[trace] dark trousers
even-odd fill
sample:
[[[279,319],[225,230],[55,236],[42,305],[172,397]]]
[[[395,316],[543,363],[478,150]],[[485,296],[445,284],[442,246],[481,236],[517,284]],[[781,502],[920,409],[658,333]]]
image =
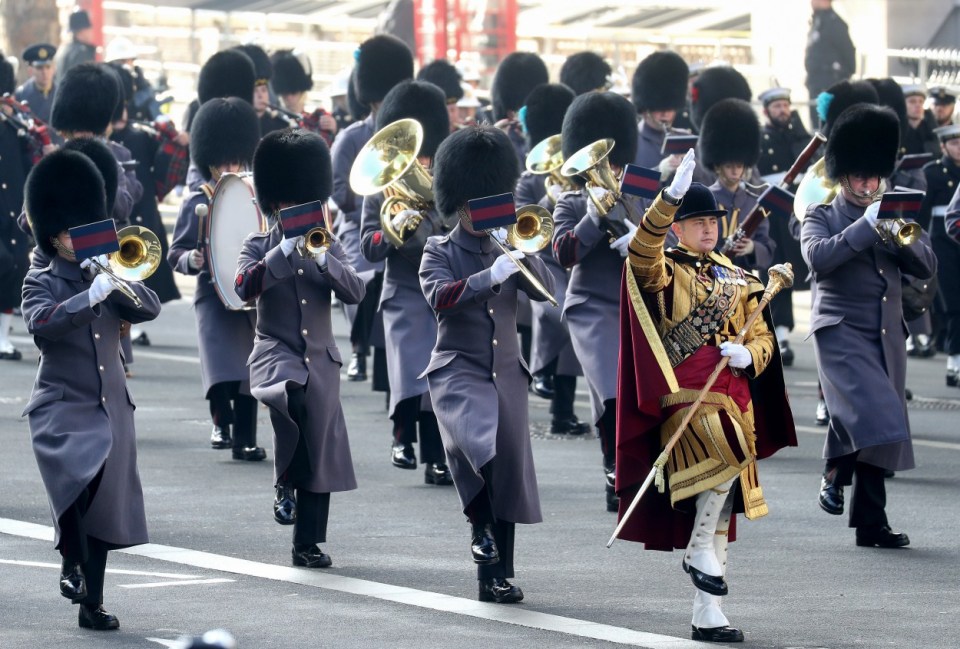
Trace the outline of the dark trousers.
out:
[[[597,424],[603,456],[604,467],[613,467],[615,462],[616,448],[616,399],[609,399],[604,402],[604,409],[599,422]]]
[[[313,471],[308,447],[301,431],[308,430],[309,424],[306,391],[304,387],[296,386],[287,388],[288,412],[290,417],[296,424],[301,433],[298,438],[297,446],[289,464],[280,476],[280,482],[292,485],[296,491],[297,515],[293,532],[293,542],[295,547],[306,547],[326,541],[326,533],[329,514],[330,494],[309,491],[302,487],[312,476]],[[283,417],[276,409],[270,408],[270,414],[275,430],[280,425],[279,420]]]
[[[506,579],[514,577],[514,553],[515,523],[497,519],[494,511],[491,488],[492,461],[480,469],[481,475],[484,479],[484,487],[468,505],[465,512],[472,525],[491,525],[499,556],[499,561],[493,565],[477,565],[477,580],[483,580],[497,578]]]
[[[256,447],[257,417],[258,401],[251,396],[240,394],[240,381],[231,381],[214,384],[209,390],[207,395],[210,411],[214,425],[224,429],[233,426],[232,436],[234,448]]]
[[[558,374],[554,376],[554,398],[551,400],[550,411],[553,420],[569,420],[575,416],[574,409],[574,405],[577,377]]]
[[[791,332],[795,326],[793,310],[792,289],[784,288],[773,299],[771,303],[771,315],[776,326],[786,326]]]
[[[849,510],[849,526],[856,528],[874,528],[888,525],[885,509],[886,502],[885,479],[885,469],[857,461],[858,452],[847,455],[828,459],[826,463],[825,474],[835,471],[834,483],[844,486],[854,484],[853,495]]]
[[[84,518],[95,496],[102,474],[102,469],[90,484],[85,488],[74,502],[63,514],[58,521],[60,529],[60,542],[58,546],[65,563],[80,563],[86,579],[88,595],[81,603],[88,606],[97,607],[103,603],[103,591],[107,553],[113,546],[90,535],[85,523]]]
[[[351,326],[350,337],[353,352],[364,356],[368,354],[370,340],[382,290],[383,272],[378,272],[366,286],[365,296],[357,306],[356,316]]]
[[[418,438],[417,429],[419,424],[420,458],[421,463],[445,463],[445,457],[436,416],[433,412],[421,410],[421,404],[422,394],[402,400],[398,403],[391,418],[393,422],[393,439],[395,443],[410,444],[416,443]]]

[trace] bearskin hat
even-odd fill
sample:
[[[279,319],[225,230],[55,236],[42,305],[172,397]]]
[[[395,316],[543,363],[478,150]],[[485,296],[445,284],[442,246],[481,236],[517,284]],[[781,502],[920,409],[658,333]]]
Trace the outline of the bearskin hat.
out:
[[[638,113],[661,110],[679,110],[686,105],[689,74],[688,64],[676,53],[669,50],[653,52],[639,63],[634,73],[632,81],[632,100]]]
[[[199,73],[198,86],[198,97],[201,105],[211,99],[216,98],[238,97],[252,104],[256,78],[256,74],[253,61],[241,50],[235,48],[218,52],[211,56],[203,65]]]
[[[470,200],[514,191],[520,171],[516,152],[508,136],[501,130],[488,125],[478,125],[460,129],[445,139],[438,149],[434,161],[434,190],[436,206],[440,214],[453,215]]]
[[[687,219],[701,217],[722,217],[728,212],[719,208],[714,193],[706,186],[695,181],[684,195],[682,202],[674,217],[674,221],[681,221]]]
[[[271,57],[272,69],[271,85],[275,93],[279,95],[294,94],[308,91],[313,88],[312,71],[305,68],[304,62],[291,49],[276,51]]]
[[[729,98],[717,102],[704,116],[700,131],[699,148],[700,160],[706,168],[712,169],[726,163],[741,163],[748,168],[752,167],[759,161],[761,129],[758,117],[748,102],[738,99]]]
[[[834,182],[847,175],[854,173],[884,178],[889,176],[894,169],[900,141],[898,118],[892,110],[867,103],[861,103],[845,109],[836,119],[826,145],[825,160],[826,175]]]
[[[623,167],[626,163],[633,163],[636,155],[638,140],[637,114],[635,108],[631,102],[619,94],[611,92],[582,94],[575,99],[567,110],[562,126],[562,149],[565,159],[582,148],[600,139],[611,138],[615,141],[615,145],[608,158],[611,164]]]
[[[752,92],[748,82],[742,74],[732,67],[728,66],[718,66],[705,69],[693,84],[691,92],[691,119],[695,128],[699,130],[706,114],[715,104],[724,99],[731,98],[740,99],[749,103],[752,97]]]
[[[817,112],[820,119],[820,130],[824,135],[828,136],[839,115],[848,108],[856,104],[863,103],[875,105],[879,103],[879,97],[875,88],[869,83],[865,81],[841,81],[820,94],[817,98]]]
[[[121,84],[122,94],[121,103],[128,103],[132,101],[135,93],[135,83],[133,75],[129,69],[122,64],[114,62],[107,64],[110,69],[117,74]]]
[[[58,86],[54,97],[51,112],[51,125],[60,132],[92,132],[96,134],[103,134],[111,122],[115,110],[121,98],[120,83],[114,73],[104,64],[87,62],[80,64],[68,70]]]
[[[98,139],[84,137],[71,139],[64,144],[62,148],[79,152],[88,157],[96,166],[102,178],[105,190],[107,214],[112,215],[118,189],[120,172],[118,160],[108,146]]]
[[[233,48],[242,52],[248,56],[254,64],[255,76],[255,85],[262,85],[268,83],[271,78],[273,66],[267,53],[260,46],[251,43],[236,46]]]
[[[351,72],[348,82],[347,89],[347,103],[351,117],[356,121],[363,121],[371,112],[369,106],[363,103],[357,98],[357,94],[355,80],[356,72],[355,68]]]
[[[229,163],[240,163],[249,166],[260,137],[259,120],[251,104],[236,97],[214,98],[203,104],[196,114],[191,125],[191,138],[190,149],[191,157],[204,179],[210,180],[212,176],[210,168]]]
[[[461,77],[459,71],[450,63],[443,59],[437,59],[423,67],[416,76],[417,80],[429,82],[439,87],[444,92],[446,101],[455,102],[462,98],[464,93],[461,83]]]
[[[404,42],[391,35],[381,34],[364,41],[356,52],[356,88],[359,100],[367,104],[380,102],[393,87],[400,82],[414,77],[414,64],[412,52]]]
[[[424,138],[418,155],[433,158],[440,144],[450,133],[450,123],[443,91],[431,82],[407,80],[397,85],[386,95],[376,116],[376,129],[381,129],[391,123],[404,118],[410,118],[419,122],[423,128]]]
[[[258,203],[263,213],[273,213],[282,205],[296,205],[316,201],[326,201],[332,193],[332,165],[330,152],[324,140],[318,134],[296,128],[289,128],[268,133],[259,143],[253,157],[254,184]]]
[[[521,123],[525,131],[530,145],[534,146],[541,141],[561,132],[564,118],[567,110],[575,98],[574,90],[563,84],[541,84],[532,90],[526,100],[525,106],[521,113]]]
[[[560,70],[560,82],[570,87],[576,95],[598,90],[607,90],[609,83],[608,78],[612,72],[610,65],[599,55],[591,51],[583,51],[569,56],[564,62]]]
[[[510,111],[518,111],[525,102],[527,96],[533,88],[541,84],[549,82],[549,75],[546,65],[538,55],[528,52],[513,52],[506,56],[497,68],[491,86],[491,96],[495,120],[505,119]]]
[[[57,252],[50,240],[65,230],[108,218],[104,181],[92,159],[76,151],[61,149],[47,155],[36,164],[27,177],[24,190],[26,214],[36,242],[44,252],[51,256],[56,256]]]
[[[874,88],[877,93],[879,105],[887,107],[893,110],[898,117],[901,125],[905,124],[907,119],[906,112],[906,101],[903,89],[898,83],[891,78],[883,78],[881,79],[869,79],[867,80]]]
[[[10,94],[14,93],[16,84],[15,73],[12,65],[5,57],[0,57],[0,95]]]

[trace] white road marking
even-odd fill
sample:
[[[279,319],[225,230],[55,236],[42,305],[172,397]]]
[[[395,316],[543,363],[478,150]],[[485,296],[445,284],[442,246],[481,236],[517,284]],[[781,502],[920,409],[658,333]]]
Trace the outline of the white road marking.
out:
[[[113,574],[135,576],[144,576],[180,580],[197,580],[197,575],[187,575],[170,573],[150,572],[120,569],[114,569],[108,568],[107,572]],[[0,564],[17,565],[31,567],[35,567],[56,569],[60,569],[62,565],[55,563],[1,559],[0,559]]]
[[[960,451],[960,443],[947,442],[932,440],[914,438],[912,440],[913,445],[934,448]],[[818,427],[795,425],[797,432],[809,434],[816,434],[822,437],[826,434],[827,427]]]
[[[195,585],[206,584],[232,583],[236,580],[223,578],[213,578],[209,579],[193,579],[176,581],[158,582],[139,584],[122,584],[118,587],[129,589],[148,588],[154,588],[174,586]]]
[[[654,649],[707,649],[715,645],[572,618],[538,612],[525,607],[510,607],[399,586],[306,569],[280,566],[165,545],[147,544],[117,551],[126,554],[150,558],[203,569],[301,585],[486,620],[495,621],[578,637]],[[0,533],[52,542],[53,534],[52,527],[4,518],[0,518]],[[149,640],[163,644],[167,641],[150,638]]]
[[[182,642],[181,644],[178,640],[168,640],[157,638],[151,637],[147,637],[146,640],[152,642],[156,643],[168,648],[172,648],[176,646],[181,646]]]

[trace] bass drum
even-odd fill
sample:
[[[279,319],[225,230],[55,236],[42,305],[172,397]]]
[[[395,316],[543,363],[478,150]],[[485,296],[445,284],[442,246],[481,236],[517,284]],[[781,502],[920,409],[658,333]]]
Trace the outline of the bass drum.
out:
[[[224,173],[217,184],[210,202],[205,235],[207,262],[213,285],[224,306],[230,310],[242,310],[254,308],[252,303],[243,302],[234,290],[239,255],[245,238],[253,232],[266,232],[267,224],[257,207],[251,174]]]

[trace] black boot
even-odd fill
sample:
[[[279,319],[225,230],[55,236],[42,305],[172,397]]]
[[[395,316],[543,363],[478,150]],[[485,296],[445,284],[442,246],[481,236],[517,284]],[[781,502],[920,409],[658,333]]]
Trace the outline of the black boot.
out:
[[[391,455],[393,467],[412,470],[417,467],[416,455],[411,444],[396,442],[392,445]]]
[[[711,628],[700,628],[693,625],[691,639],[706,642],[729,643],[744,642],[744,634],[738,629],[727,626]]]
[[[248,461],[252,462],[265,460],[266,456],[265,448],[254,446],[252,447],[234,447],[232,450],[232,458],[235,460]]]
[[[367,380],[366,365],[366,355],[354,352],[349,363],[347,373],[347,377],[349,381],[359,382]]]
[[[606,510],[609,512],[617,512],[619,509],[619,497],[616,493],[615,487],[616,477],[615,465],[611,462],[605,462],[604,465],[606,503]]]
[[[429,484],[441,486],[448,486],[453,484],[452,476],[447,465],[443,463],[427,463],[425,466],[424,480],[425,484]]]
[[[786,340],[779,344],[780,350],[781,360],[784,367],[792,367],[795,357],[794,352]]]
[[[960,371],[953,369],[948,369],[946,375],[946,387],[956,387],[960,386]]]
[[[295,545],[292,550],[292,565],[300,567],[313,568],[324,568],[332,566],[332,559],[315,544],[303,547],[299,547]]]
[[[118,618],[105,610],[102,605],[93,606],[86,604],[81,604],[79,608],[78,621],[80,627],[95,630],[115,630],[119,629],[120,625]]]
[[[839,515],[843,513],[844,509],[844,501],[843,486],[836,483],[837,471],[835,468],[823,474],[818,500],[819,505],[826,513],[834,515]]]
[[[493,524],[485,524],[471,523],[472,530],[471,551],[474,562],[479,565],[487,565],[499,563],[499,554],[493,534]]]
[[[230,430],[228,425],[222,427],[215,424],[212,429],[210,440],[212,449],[221,450],[231,448],[233,444],[231,439]]]
[[[860,527],[856,528],[856,545],[863,547],[896,548],[904,547],[910,544],[909,538],[905,533],[899,532],[893,532],[888,525],[874,527]]]
[[[818,401],[815,414],[815,422],[817,426],[825,426],[829,424],[830,417],[825,400],[821,397]]]
[[[548,399],[553,399],[555,393],[554,384],[554,378],[552,374],[538,374],[533,376],[533,380],[530,385],[530,391],[541,398]]]
[[[64,558],[62,562],[62,566],[60,576],[60,592],[62,596],[70,599],[73,604],[78,603],[87,597],[88,592],[85,577],[80,563],[75,561]]]
[[[479,580],[479,601],[484,602],[507,603],[513,603],[520,602],[524,596],[520,588],[513,585],[505,579],[501,578],[493,578]]]
[[[297,518],[297,506],[293,486],[288,483],[280,483],[276,485],[276,493],[273,508],[274,518],[278,524],[285,525],[291,525],[295,523]]]

